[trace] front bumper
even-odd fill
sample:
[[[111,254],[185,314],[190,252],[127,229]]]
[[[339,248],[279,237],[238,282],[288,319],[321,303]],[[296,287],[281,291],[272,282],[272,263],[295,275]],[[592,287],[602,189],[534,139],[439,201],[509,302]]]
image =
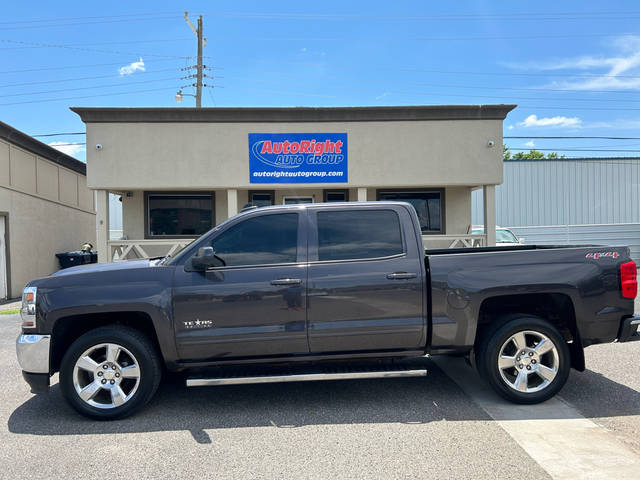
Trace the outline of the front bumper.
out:
[[[50,345],[51,335],[25,334],[21,334],[16,341],[16,351],[18,361],[23,371],[23,376],[30,386],[33,393],[42,393],[48,391],[49,383],[49,371]]]
[[[640,332],[637,330],[640,326],[640,315],[635,315],[623,319],[621,323],[620,328],[618,335],[618,341],[621,342],[640,341]]]

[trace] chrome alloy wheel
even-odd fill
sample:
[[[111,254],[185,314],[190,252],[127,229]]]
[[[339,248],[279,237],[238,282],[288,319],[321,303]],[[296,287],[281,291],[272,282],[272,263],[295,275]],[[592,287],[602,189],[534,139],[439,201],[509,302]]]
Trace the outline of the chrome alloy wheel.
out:
[[[130,351],[119,345],[111,343],[102,343],[91,347],[81,354],[75,363],[73,374],[73,384],[78,395],[84,402],[96,408],[107,409],[119,407],[131,399],[137,390],[140,383],[140,369],[138,361]]]
[[[498,368],[503,381],[511,388],[522,393],[531,393],[543,390],[555,379],[559,369],[559,355],[557,347],[550,338],[539,332],[531,330],[527,330],[516,333],[507,339],[502,346],[498,358]]]

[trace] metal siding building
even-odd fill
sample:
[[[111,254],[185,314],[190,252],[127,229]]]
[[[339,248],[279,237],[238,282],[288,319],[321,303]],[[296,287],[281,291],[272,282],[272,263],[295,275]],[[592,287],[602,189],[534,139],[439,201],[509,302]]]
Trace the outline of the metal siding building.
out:
[[[504,162],[504,183],[496,188],[497,224],[504,226],[578,225],[587,224],[640,223],[640,159],[621,158],[599,159],[510,160]],[[482,224],[482,196],[480,191],[475,191],[472,198],[473,204],[473,224]]]
[[[627,244],[631,246],[633,258],[640,260],[640,158],[585,158],[580,159],[532,160],[509,160],[504,162],[504,183],[496,188],[497,225],[511,227],[516,234],[525,237],[526,243],[550,244],[559,243]],[[482,224],[482,193],[475,190],[472,195],[472,218],[474,224]]]

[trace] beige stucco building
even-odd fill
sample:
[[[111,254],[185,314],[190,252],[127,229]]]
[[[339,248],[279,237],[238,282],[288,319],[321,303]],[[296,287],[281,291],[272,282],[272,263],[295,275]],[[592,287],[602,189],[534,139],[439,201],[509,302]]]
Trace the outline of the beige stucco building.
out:
[[[32,279],[52,273],[60,267],[54,254],[79,249],[83,242],[95,243],[95,217],[93,192],[87,187],[85,164],[5,124],[0,121],[0,299],[18,297],[26,283]]]
[[[87,125],[87,185],[97,191],[97,239],[100,260],[167,254],[249,205],[331,201],[359,201],[393,199],[410,201],[419,212],[425,245],[435,248],[495,243],[495,185],[502,183],[502,122],[514,105],[474,106],[351,107],[330,108],[73,108]],[[486,235],[471,235],[471,191],[480,188],[484,193]],[[109,239],[109,208],[108,193],[122,194],[123,239]]]

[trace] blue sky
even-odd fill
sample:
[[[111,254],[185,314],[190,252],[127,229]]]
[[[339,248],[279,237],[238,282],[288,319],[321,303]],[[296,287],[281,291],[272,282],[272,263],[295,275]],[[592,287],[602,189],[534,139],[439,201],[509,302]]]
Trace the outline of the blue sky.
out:
[[[180,87],[192,81],[179,79],[187,73],[181,69],[195,62],[196,41],[181,12],[189,10],[193,22],[201,12],[204,16],[206,66],[211,66],[203,106],[321,106],[517,103],[519,107],[505,120],[505,135],[527,137],[505,141],[513,150],[533,148],[558,150],[568,156],[631,156],[640,154],[640,140],[578,139],[535,139],[540,136],[640,137],[640,5],[634,1],[604,2],[587,1],[541,2],[456,1],[339,2],[247,1],[205,2],[15,2],[4,5],[0,29],[0,120],[32,135],[84,131],[84,125],[68,106],[176,106],[174,95]],[[84,136],[40,137],[44,142],[83,143]],[[82,144],[58,147],[84,161],[85,152]],[[193,98],[185,97],[182,106],[193,106]]]

